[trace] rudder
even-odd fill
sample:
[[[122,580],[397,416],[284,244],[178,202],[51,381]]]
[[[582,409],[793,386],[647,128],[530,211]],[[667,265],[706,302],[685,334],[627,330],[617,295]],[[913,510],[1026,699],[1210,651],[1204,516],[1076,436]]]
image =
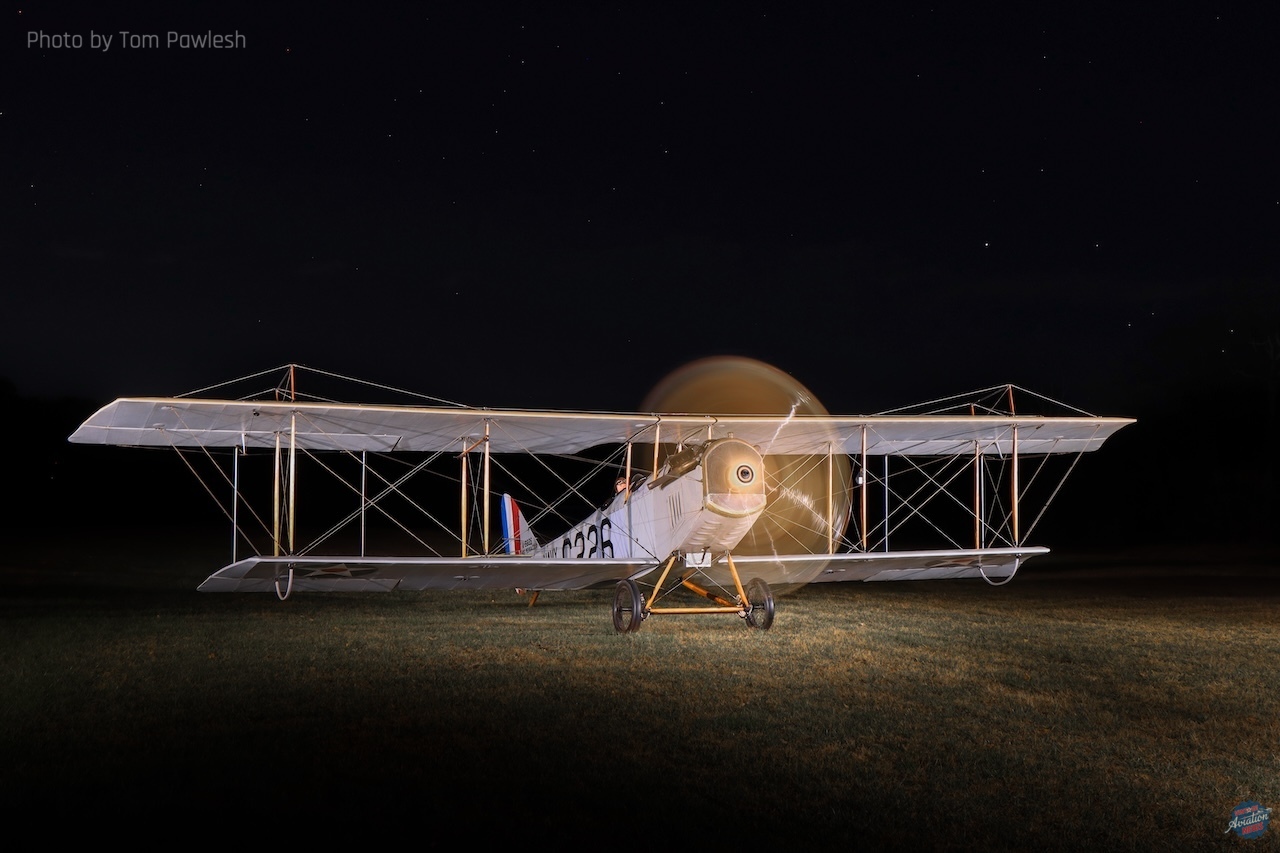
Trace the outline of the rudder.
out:
[[[501,501],[501,509],[502,531],[504,546],[507,554],[520,554],[531,553],[537,550],[538,544],[517,503],[509,494],[503,494]]]

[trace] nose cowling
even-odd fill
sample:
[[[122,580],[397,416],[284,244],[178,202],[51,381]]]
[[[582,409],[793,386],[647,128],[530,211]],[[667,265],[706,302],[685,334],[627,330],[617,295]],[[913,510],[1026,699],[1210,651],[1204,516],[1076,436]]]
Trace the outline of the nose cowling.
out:
[[[764,467],[762,456],[754,447],[739,439],[725,438],[712,441],[704,451],[702,459],[704,498],[704,507],[718,514],[733,518],[740,518],[757,515],[763,508],[766,502]]]

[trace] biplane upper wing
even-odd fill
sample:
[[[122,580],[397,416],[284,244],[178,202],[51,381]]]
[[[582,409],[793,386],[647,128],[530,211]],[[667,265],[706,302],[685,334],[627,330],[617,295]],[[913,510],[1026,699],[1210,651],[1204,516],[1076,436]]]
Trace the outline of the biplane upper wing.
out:
[[[198,587],[201,592],[243,592],[270,591],[278,586],[303,591],[478,590],[523,588],[534,590],[574,590],[610,585],[622,580],[642,578],[657,566],[653,559],[609,559],[541,558],[505,555],[488,557],[345,557],[341,556],[305,557],[253,557],[237,561],[214,573]]]
[[[487,437],[491,453],[574,453],[599,445],[631,441],[675,444],[731,435],[755,445],[765,454],[938,455],[968,453],[1024,455],[1091,452],[1132,419],[1085,416],[1058,417],[917,415],[913,416],[658,415],[652,414],[213,400],[186,398],[120,398],[97,411],[69,437],[75,443],[133,446],[205,447],[271,447],[282,441],[300,449],[386,452],[458,450],[462,443]]]

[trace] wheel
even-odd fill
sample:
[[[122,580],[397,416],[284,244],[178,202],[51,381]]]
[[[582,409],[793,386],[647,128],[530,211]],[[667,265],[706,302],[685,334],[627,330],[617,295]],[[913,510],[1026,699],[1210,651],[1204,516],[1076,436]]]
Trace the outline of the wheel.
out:
[[[620,633],[628,633],[637,631],[644,617],[643,609],[644,603],[637,583],[630,579],[621,581],[617,584],[613,608],[613,623],[616,630]]]
[[[745,617],[747,623],[750,627],[766,630],[770,628],[774,620],[775,614],[775,604],[772,592],[768,584],[760,578],[755,578],[747,583],[745,590],[747,597],[747,610]]]

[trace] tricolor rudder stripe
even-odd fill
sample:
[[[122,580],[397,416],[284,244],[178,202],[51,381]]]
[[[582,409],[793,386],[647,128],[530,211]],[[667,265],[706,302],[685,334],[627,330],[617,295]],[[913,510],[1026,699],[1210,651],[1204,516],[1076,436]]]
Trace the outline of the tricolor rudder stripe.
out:
[[[537,542],[532,535],[518,506],[512,497],[508,494],[503,494],[501,501],[501,517],[504,543],[507,554],[522,554],[537,548]]]

